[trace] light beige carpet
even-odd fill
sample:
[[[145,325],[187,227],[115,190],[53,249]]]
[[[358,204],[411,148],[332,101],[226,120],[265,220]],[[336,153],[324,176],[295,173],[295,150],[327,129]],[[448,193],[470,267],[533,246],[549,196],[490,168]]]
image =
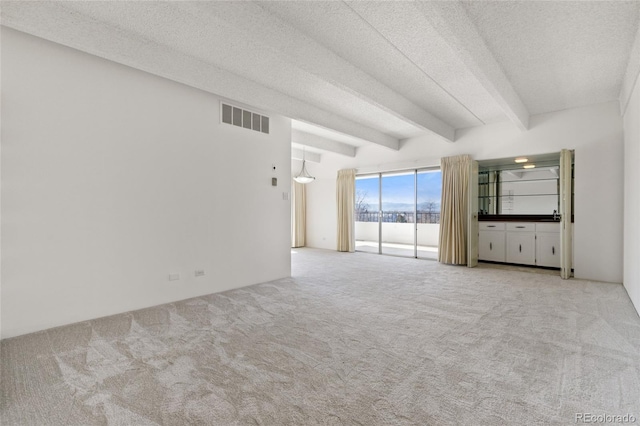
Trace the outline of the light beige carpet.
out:
[[[576,413],[640,416],[640,320],[621,285],[574,280],[564,281],[555,276],[486,268],[471,269],[441,265],[436,262],[359,253],[349,254],[300,248],[293,256],[293,278],[54,329],[1,342],[1,425],[254,425],[310,425],[314,424],[377,425],[424,425],[575,424]]]

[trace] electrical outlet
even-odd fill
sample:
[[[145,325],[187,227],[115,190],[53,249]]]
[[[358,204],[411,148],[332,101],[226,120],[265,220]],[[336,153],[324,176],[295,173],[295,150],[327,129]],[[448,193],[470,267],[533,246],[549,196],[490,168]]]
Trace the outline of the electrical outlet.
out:
[[[205,271],[203,270],[195,270],[195,275],[194,273],[195,277],[205,276],[203,275],[205,275]]]
[[[180,280],[180,274],[169,274],[168,278],[170,282],[171,281],[175,281]]]

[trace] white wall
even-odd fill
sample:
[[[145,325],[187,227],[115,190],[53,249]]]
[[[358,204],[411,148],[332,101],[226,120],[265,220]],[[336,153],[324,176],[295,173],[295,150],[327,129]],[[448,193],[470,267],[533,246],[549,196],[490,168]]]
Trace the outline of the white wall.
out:
[[[624,285],[639,314],[640,312],[640,165],[640,76],[638,76],[628,105],[624,115],[624,132],[625,136],[624,149],[624,231]]]
[[[290,191],[290,120],[271,115],[271,135],[219,123],[219,100],[213,95],[24,34],[2,28],[2,338],[15,335],[289,276],[290,272],[290,204],[281,193]],[[271,187],[271,163],[278,165],[279,187]],[[168,282],[169,273],[181,273],[180,281]],[[205,277],[194,278],[195,269],[205,269]]]
[[[308,212],[308,246],[335,249],[335,177],[338,169],[354,167],[361,173],[407,169],[416,167],[439,166],[440,157],[461,154],[471,154],[476,160],[482,160],[559,152],[562,148],[575,149],[576,172],[575,241],[575,277],[614,282],[622,282],[623,163],[622,159],[623,145],[622,122],[618,102],[607,103],[546,114],[531,116],[529,131],[521,132],[512,123],[498,123],[458,131],[456,143],[448,143],[429,135],[409,139],[403,142],[399,152],[371,145],[359,148],[355,159],[324,153],[321,163],[314,168],[318,180],[309,186],[308,202],[316,207]]]
[[[0,340],[2,337],[2,279],[2,256],[1,252],[2,248],[2,244],[0,242]],[[2,210],[1,201],[2,197],[0,193],[0,240],[1,242],[2,228],[1,224],[2,222]],[[2,122],[1,118],[2,114],[2,103],[0,98],[0,138],[1,140],[2,128],[1,124]],[[2,148],[0,142],[0,178],[2,175],[2,161],[1,154]],[[0,94],[1,92],[2,68],[0,65]],[[0,48],[0,64],[2,64],[2,49]],[[0,47],[2,46],[2,33],[0,30]],[[1,185],[1,178],[0,180],[0,187]]]
[[[575,157],[575,180],[574,267],[576,277],[619,283],[623,281],[623,184],[623,145],[622,124],[620,122],[619,141],[609,143],[604,137],[592,140],[576,148]]]
[[[316,172],[322,170],[317,163],[314,168],[316,175],[316,179],[313,183],[307,184],[306,197],[307,206],[306,213],[307,226],[306,233],[306,246],[336,250],[337,246],[337,215],[336,192],[336,181],[335,177],[332,179],[324,177],[318,177]],[[329,155],[323,153],[323,157],[328,157]]]

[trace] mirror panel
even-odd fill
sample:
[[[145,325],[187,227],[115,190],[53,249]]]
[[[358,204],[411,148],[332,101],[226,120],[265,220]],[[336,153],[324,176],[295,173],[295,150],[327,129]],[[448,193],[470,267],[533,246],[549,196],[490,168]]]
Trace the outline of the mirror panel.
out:
[[[478,185],[479,215],[552,215],[559,211],[559,157],[557,153],[528,158],[526,163],[516,164],[513,158],[480,162]],[[535,167],[525,169],[525,165]]]
[[[506,171],[500,172],[501,183],[500,188],[500,214],[552,214],[559,210],[559,181],[557,168],[549,169],[538,169],[528,170],[520,172]]]

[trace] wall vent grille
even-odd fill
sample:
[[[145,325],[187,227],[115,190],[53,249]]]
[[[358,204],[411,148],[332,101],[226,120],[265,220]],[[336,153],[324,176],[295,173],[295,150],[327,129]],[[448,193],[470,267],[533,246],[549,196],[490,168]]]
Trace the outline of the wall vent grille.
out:
[[[264,133],[269,134],[269,117],[262,115],[236,107],[222,103],[221,114],[221,121],[224,123]]]

